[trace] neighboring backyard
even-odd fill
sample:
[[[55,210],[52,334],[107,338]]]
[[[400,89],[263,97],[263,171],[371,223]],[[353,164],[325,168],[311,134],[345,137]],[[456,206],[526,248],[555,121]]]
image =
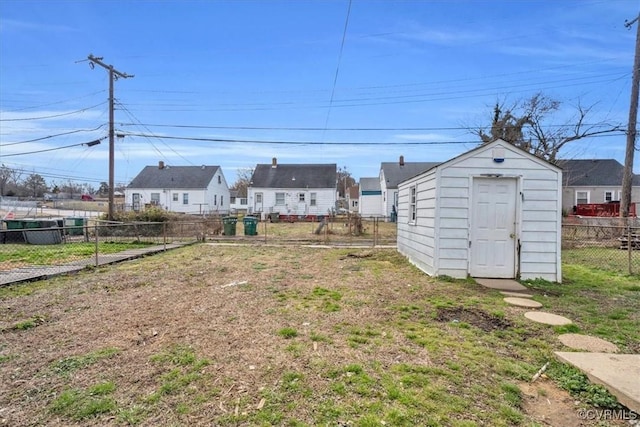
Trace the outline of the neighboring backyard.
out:
[[[580,250],[563,252],[565,282],[561,285],[540,281],[525,283],[545,309],[573,319],[576,324],[557,328],[530,322],[522,315],[527,310],[507,305],[499,292],[481,287],[470,280],[434,279],[419,271],[393,249],[332,249],[297,246],[237,245],[202,243],[126,263],[64,277],[0,288],[0,425],[23,426],[113,425],[166,426],[384,426],[584,426],[629,425],[627,421],[585,419],[584,408],[617,408],[614,398],[573,369],[554,361],[553,350],[567,350],[556,338],[562,332],[585,333],[612,341],[625,353],[640,353],[640,276],[624,275],[624,265],[607,265],[602,269]],[[544,375],[534,383],[530,380],[546,362],[552,362]]]

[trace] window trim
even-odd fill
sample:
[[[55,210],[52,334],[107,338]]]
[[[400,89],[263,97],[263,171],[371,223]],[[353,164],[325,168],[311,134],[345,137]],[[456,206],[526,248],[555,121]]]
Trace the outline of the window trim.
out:
[[[415,225],[417,221],[417,185],[413,185],[409,187],[409,216],[408,214],[409,224]]]
[[[575,195],[575,203],[576,205],[581,204],[583,204],[578,202],[580,198],[579,195],[579,194],[584,193],[586,196],[586,204],[589,204],[590,202],[590,191],[586,190],[576,190]]]
[[[274,205],[277,206],[284,206],[286,203],[286,194],[283,192],[276,192],[275,195],[275,201]]]

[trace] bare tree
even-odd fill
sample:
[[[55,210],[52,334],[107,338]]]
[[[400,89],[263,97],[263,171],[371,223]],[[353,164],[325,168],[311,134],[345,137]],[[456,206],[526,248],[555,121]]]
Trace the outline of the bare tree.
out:
[[[241,198],[246,198],[248,193],[247,194],[247,189],[250,185],[251,178],[253,174],[254,170],[253,168],[239,168],[236,172],[237,177],[235,182],[231,185],[230,190],[234,190],[238,192],[237,196]]]
[[[41,175],[37,174],[30,174],[25,180],[23,184],[26,190],[28,195],[35,198],[43,196],[47,189],[46,181]]]
[[[10,191],[14,194],[18,190],[18,186],[21,176],[21,171],[10,168],[3,164],[0,167],[0,196],[7,195]]]
[[[561,102],[550,98],[538,92],[529,99],[517,102],[508,107],[497,103],[494,108],[491,126],[488,131],[483,127],[472,132],[481,138],[482,143],[487,143],[500,139],[510,143],[552,163],[557,163],[559,151],[568,143],[585,138],[610,133],[623,131],[622,127],[604,122],[589,124],[586,120],[587,116],[592,112],[593,106],[587,107],[578,104],[574,116],[562,125],[551,125],[546,122],[560,111]]]

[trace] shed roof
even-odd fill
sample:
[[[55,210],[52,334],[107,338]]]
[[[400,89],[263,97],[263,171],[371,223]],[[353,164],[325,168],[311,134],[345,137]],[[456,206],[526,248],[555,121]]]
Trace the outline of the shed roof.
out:
[[[368,177],[366,178],[360,178],[360,190],[361,192],[372,191],[381,191],[380,183],[380,179],[377,177]]]
[[[255,169],[251,179],[251,186],[260,188],[336,188],[337,182],[337,164],[258,164]]]
[[[440,162],[403,162],[402,164],[399,162],[384,162],[380,164],[383,171],[386,182],[386,187],[390,189],[397,188],[399,183],[428,170],[442,163]]]
[[[616,159],[578,159],[576,160],[562,160],[557,163],[563,170],[563,186],[615,186],[617,187],[621,185],[624,168]],[[640,175],[633,175],[632,180],[632,185],[636,186],[640,186]]]
[[[146,166],[131,182],[127,188],[140,188],[144,189],[161,188],[206,188],[220,168],[219,166],[204,166],[166,166],[162,167],[156,166]]]

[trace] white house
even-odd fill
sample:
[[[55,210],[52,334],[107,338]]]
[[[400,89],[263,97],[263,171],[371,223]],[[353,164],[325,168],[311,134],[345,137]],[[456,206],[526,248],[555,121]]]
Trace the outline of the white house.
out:
[[[544,279],[556,282],[561,282],[562,173],[561,169],[502,140],[498,140],[472,150],[428,170],[399,184],[398,231],[398,250],[420,269],[433,276],[445,275],[453,277]]]
[[[398,162],[382,162],[379,175],[380,190],[382,195],[380,211],[381,215],[388,218],[392,217],[392,212],[398,205],[398,185],[403,181],[418,174],[427,170],[441,162],[404,162],[404,156],[400,156]]]
[[[230,194],[228,186],[220,166],[170,166],[161,161],[157,166],[147,166],[130,182],[125,191],[125,204],[133,210],[138,211],[148,206],[157,206],[169,211],[194,214],[228,214],[230,205]]]
[[[259,215],[264,219],[272,215],[285,216],[301,219],[328,215],[335,212],[337,199],[337,164],[278,164],[277,159],[273,158],[271,164],[258,164],[253,172],[248,189],[248,213]]]
[[[378,177],[368,177],[366,178],[361,178],[359,188],[359,200],[358,213],[363,217],[382,217],[382,193],[380,187],[380,181]]]

